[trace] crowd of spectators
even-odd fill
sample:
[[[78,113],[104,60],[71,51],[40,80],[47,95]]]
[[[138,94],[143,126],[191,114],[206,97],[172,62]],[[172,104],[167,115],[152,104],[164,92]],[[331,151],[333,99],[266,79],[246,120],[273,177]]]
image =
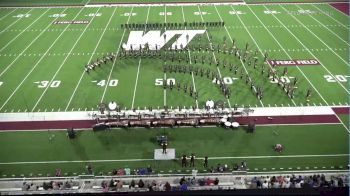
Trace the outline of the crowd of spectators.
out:
[[[219,178],[202,178],[196,179],[195,177],[189,178],[183,177],[170,183],[167,181],[147,180],[145,181],[141,179],[135,181],[134,179],[128,181],[124,181],[120,179],[112,179],[108,182],[109,181],[101,181],[101,188],[105,191],[115,191],[122,190],[127,191],[124,189],[135,190],[142,189],[146,191],[187,191],[190,187],[207,186],[215,186],[219,185]]]
[[[76,182],[73,182],[72,180],[68,180],[64,182],[60,181],[55,181],[43,182],[42,184],[32,183],[23,182],[22,191],[30,191],[47,190],[63,190],[72,189],[72,187],[77,185],[80,183]]]
[[[266,189],[267,188],[307,188],[330,187],[343,187],[347,184],[343,182],[347,179],[343,176],[334,177],[336,176],[331,176],[330,179],[326,179],[325,174],[320,174],[322,175],[317,175],[303,176],[301,175],[297,176],[293,175],[279,176],[271,176],[273,177],[266,176],[256,177],[252,178],[250,185],[250,188]]]
[[[40,183],[23,182],[22,191],[28,191],[73,190],[74,188],[79,189],[83,187],[86,189],[97,190],[105,192],[116,191],[126,192],[139,191],[177,191],[200,190],[220,190],[224,187],[227,189],[234,188],[235,183],[237,185],[238,181],[232,181],[232,178],[223,178],[219,180],[220,176],[216,177],[194,177],[196,176],[188,177],[184,176],[180,178],[142,178],[138,179],[122,178],[114,178],[107,180],[102,179],[94,182],[90,181],[86,181],[84,186],[78,181],[66,180],[48,181]],[[254,189],[289,188],[308,188],[331,187],[348,187],[348,180],[346,175],[326,175],[322,174],[316,175],[292,175],[264,176],[248,177],[242,178],[243,188]],[[86,185],[87,182],[91,185]]]

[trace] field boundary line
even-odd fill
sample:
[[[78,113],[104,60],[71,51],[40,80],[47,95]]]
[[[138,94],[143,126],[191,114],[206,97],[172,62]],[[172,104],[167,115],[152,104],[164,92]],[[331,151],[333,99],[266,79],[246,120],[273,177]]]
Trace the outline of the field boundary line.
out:
[[[273,15],[274,17],[275,18],[280,22],[297,41],[306,49],[307,49],[307,48],[296,35],[292,32],[286,27],[285,26],[275,15]],[[319,61],[321,65],[328,73],[329,74],[334,78],[336,77],[323,65],[323,63],[309,50],[307,50],[313,57]],[[349,90],[345,87],[344,86],[343,84],[338,81],[340,80],[336,80],[336,82],[348,93],[346,94],[350,94]],[[292,17],[296,20],[301,24],[302,24],[301,22],[292,15]],[[308,28],[306,29],[310,32],[313,32],[308,29]],[[319,38],[313,33],[319,40],[321,39]],[[281,6],[284,10],[286,10],[285,8]],[[326,45],[329,49],[330,49],[328,45]],[[269,8],[264,7],[267,9]],[[331,51],[335,52],[332,50],[331,50]],[[323,43],[325,44],[324,41]],[[350,65],[348,65],[349,66],[350,68]]]
[[[209,42],[210,48],[212,52],[212,54],[214,58],[215,63],[217,63],[217,59],[214,52],[213,51],[212,41],[210,39],[207,31],[207,27],[205,27],[205,31],[207,36],[207,38]],[[230,109],[231,107],[231,105],[230,100],[223,95],[224,99],[225,97],[229,106]],[[217,66],[217,70],[219,74],[220,78],[222,78],[221,72],[219,68],[219,66]],[[200,14],[202,22],[204,22],[204,18],[203,18],[202,14],[201,14]],[[198,9],[199,12],[201,13],[201,11],[199,5],[197,5]],[[263,106],[262,102],[260,102],[262,105],[264,108],[264,104]]]
[[[116,58],[114,58],[113,64],[107,80],[106,83],[107,84],[109,84],[110,79],[116,63],[117,61],[118,55],[121,45],[123,41],[126,30],[125,28],[124,30],[119,44],[116,54]],[[106,93],[108,85],[105,85],[105,87],[101,98],[100,103],[102,103],[104,99],[104,97]],[[129,13],[129,18],[128,16],[127,24],[128,24],[132,14],[131,14],[134,8],[135,7],[132,7]]]
[[[19,8],[16,8],[14,9],[13,10],[2,17],[1,16],[0,21],[2,20],[12,13]]]
[[[107,159],[105,160],[82,160],[62,161],[35,161],[15,162],[0,162],[0,165],[10,165],[31,164],[48,164],[67,163],[83,163],[87,162],[91,163],[108,162],[133,162],[150,161],[154,161],[154,159]],[[243,156],[215,157],[210,157],[209,160],[234,159],[252,159],[281,158],[302,158],[323,157],[347,157],[350,155],[348,154],[325,154],[323,155],[276,155],[256,156]],[[197,160],[204,160],[204,157],[198,157]],[[177,160],[181,158],[182,157],[178,157],[174,159]]]
[[[193,87],[194,85],[194,92],[198,92],[197,91],[194,78],[193,71],[191,72]],[[184,6],[181,6],[183,22],[187,21],[185,19],[185,17],[183,7]],[[189,60],[190,65],[192,65],[191,54],[190,50],[188,50],[188,54]],[[196,106],[196,108],[199,108],[198,101],[198,99],[195,100]],[[187,30],[187,28],[185,25],[185,30]]]
[[[47,86],[44,90],[43,92],[33,107],[31,111],[33,112],[41,100],[42,98],[50,87],[52,83],[63,66],[67,60],[70,56],[70,55],[71,54],[67,55],[61,64],[58,68],[53,76],[49,82]],[[96,15],[100,9],[99,7],[95,13],[91,20],[90,21],[88,25],[87,24],[84,30],[79,36],[76,40],[74,44],[68,53],[72,53],[72,52],[83,35],[84,35],[85,31],[92,23],[96,16]]]
[[[314,21],[316,21],[320,24],[330,32],[338,38],[343,42],[344,42],[349,48],[350,44],[334,32],[326,26],[325,25],[325,24],[321,22],[312,16],[312,14],[308,13],[307,15],[311,17]],[[302,9],[299,5],[295,5],[300,9]],[[305,26],[304,29],[305,27],[308,28],[305,24],[302,26]]]
[[[51,45],[41,57],[28,73],[23,79],[20,83],[11,94],[8,98],[3,104],[0,108],[1,111],[3,108],[13,96],[22,85],[24,82],[28,77],[41,61],[53,46],[62,35],[65,32],[63,31],[55,40]],[[77,17],[80,13],[83,10],[81,9],[77,14],[75,17]],[[52,24],[53,23],[49,23],[49,25],[45,28],[49,28]],[[67,8],[60,12],[63,13]],[[41,33],[40,33],[41,35],[44,31]],[[13,62],[10,64],[13,64],[14,60]],[[17,59],[20,55],[16,58]],[[69,25],[66,27],[67,28]],[[0,76],[2,75],[1,73]]]
[[[15,24],[20,20],[24,18],[19,17],[18,19],[14,21],[8,26],[4,29],[0,31],[0,35],[1,34],[7,30],[9,28]],[[34,8],[30,9],[28,12],[24,13],[26,14],[30,13],[33,9]]]
[[[140,56],[138,66],[137,73],[135,81],[135,83],[133,95],[131,109],[135,108],[134,107],[134,104],[136,93],[138,82],[139,75],[140,69],[142,59]],[[145,24],[148,24],[149,15],[150,7],[150,5],[148,8],[146,20]],[[145,25],[144,31],[146,32],[147,28]]]
[[[328,105],[328,102],[327,102],[316,88],[305,74],[299,67],[300,66],[296,66],[296,67],[300,72],[313,88],[324,102],[325,103]],[[276,42],[289,58],[292,59],[290,55],[286,52],[284,48],[274,35],[272,34],[270,30],[268,30],[265,26],[265,28],[270,35]],[[248,8],[254,15],[262,25],[265,25],[255,13],[249,6],[247,6]],[[284,25],[280,20],[273,15],[275,19],[276,19],[283,25]],[[265,9],[270,10],[266,7],[265,5]],[[285,28],[288,30],[290,29]]]
[[[348,30],[348,27],[347,27],[343,24],[333,17],[332,18],[331,14],[328,14],[326,13],[321,9],[319,7],[312,4],[312,6],[319,10],[324,14],[327,15],[327,16],[335,21],[347,30]]]
[[[18,36],[19,36],[23,33],[31,26],[39,20],[44,14],[48,12],[48,11],[52,8],[48,9],[36,19],[28,26],[13,38],[12,37],[11,41],[7,42],[7,44],[0,49],[0,53],[1,52],[10,44],[18,38]]]
[[[307,27],[298,19],[295,16],[291,15],[290,15],[292,18],[300,24],[303,25],[306,30],[307,30],[313,35],[328,48],[337,56],[338,56],[340,60],[344,62],[349,68],[350,66],[347,61],[346,61],[338,54],[333,50],[321,39],[313,32]],[[283,6],[279,5],[283,10],[287,11]],[[266,6],[265,7],[267,10]],[[274,14],[273,16],[275,17]]]
[[[65,110],[66,112],[69,106],[70,106],[71,102],[73,99],[77,90],[78,89],[82,79],[85,74],[85,71],[83,71],[78,81],[77,85],[76,85],[72,94],[70,97],[70,98],[65,108]],[[106,28],[105,28],[94,49],[88,61],[89,62],[91,61],[100,43],[100,42],[106,31]],[[106,26],[106,27],[109,26],[110,22],[114,15],[117,8],[115,8]]]

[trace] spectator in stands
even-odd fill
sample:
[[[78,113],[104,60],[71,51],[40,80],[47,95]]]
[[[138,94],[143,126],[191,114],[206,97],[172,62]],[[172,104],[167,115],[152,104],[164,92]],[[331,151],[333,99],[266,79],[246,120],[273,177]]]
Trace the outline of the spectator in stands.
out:
[[[135,181],[132,179],[129,186],[129,190],[131,188],[135,188]]]
[[[264,189],[268,188],[268,182],[265,180],[262,185],[263,190]]]
[[[29,190],[30,187],[29,184],[28,184],[25,182],[23,182],[22,189],[22,191],[26,191]],[[44,182],[44,184],[45,184],[45,183]],[[46,190],[47,190],[47,189],[46,188]]]
[[[165,186],[165,191],[170,191],[171,190],[171,186],[169,182],[166,182],[164,188]]]
[[[117,180],[117,186],[116,184],[117,189],[121,189],[123,186],[123,181],[119,180]]]
[[[341,179],[340,177],[338,180],[338,187],[343,187],[344,186],[343,181],[342,177]]]
[[[204,186],[206,182],[205,179],[199,179],[198,182],[200,186]]]
[[[144,187],[144,183],[141,178],[138,183],[138,187],[141,188],[143,188]]]
[[[214,185],[218,185],[219,183],[219,179],[217,178],[215,178],[214,183]]]
[[[186,183],[186,180],[184,175],[180,180],[179,184],[180,183],[181,186],[183,183]]]
[[[260,180],[257,180],[256,185],[257,183],[257,188],[262,188],[262,184]]]
[[[187,183],[183,183],[180,187],[180,190],[183,191],[187,191],[188,190],[188,186]]]

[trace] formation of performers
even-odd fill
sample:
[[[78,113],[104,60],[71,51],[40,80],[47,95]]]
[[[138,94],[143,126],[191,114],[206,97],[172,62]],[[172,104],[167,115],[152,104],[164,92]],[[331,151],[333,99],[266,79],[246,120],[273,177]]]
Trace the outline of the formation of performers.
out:
[[[282,74],[278,74],[275,65],[267,66],[268,53],[265,51],[263,62],[258,62],[258,50],[253,51],[248,49],[249,45],[246,43],[245,48],[241,49],[236,46],[235,39],[232,43],[232,47],[228,47],[226,43],[226,37],[224,37],[224,44],[218,44],[214,46],[210,44],[201,44],[199,35],[199,44],[194,44],[190,45],[185,48],[181,47],[179,48],[164,47],[160,50],[156,45],[154,50],[150,50],[148,44],[141,46],[134,50],[133,46],[129,46],[131,50],[127,50],[121,47],[117,58],[129,58],[146,57],[162,59],[164,63],[163,69],[164,73],[186,73],[197,76],[208,78],[219,86],[220,90],[226,98],[230,98],[232,93],[230,89],[218,72],[219,66],[229,70],[232,75],[236,75],[249,86],[252,92],[259,100],[263,100],[264,90],[262,85],[256,85],[253,75],[248,73],[247,68],[251,67],[255,70],[259,70],[262,77],[267,76],[267,79],[280,85],[289,98],[293,99],[297,88],[298,80],[295,76],[292,80],[286,80],[288,72],[288,68],[284,67]],[[183,90],[183,92],[188,93],[197,100],[198,98],[198,93],[192,85],[183,84],[179,81],[175,82],[171,81],[168,85],[165,81],[163,86],[171,90],[175,87],[178,91]],[[113,53],[109,53],[102,58],[90,63],[85,66],[85,71],[88,73],[103,64],[105,64],[109,61],[113,62],[118,55]],[[227,60],[233,57],[238,58],[244,66],[244,67]],[[311,89],[307,89],[306,100],[309,101],[312,93]],[[208,55],[209,52],[217,52],[226,55],[218,55],[217,59],[215,55]],[[216,69],[209,67],[202,67],[198,64],[205,64],[214,65]],[[191,56],[188,55],[191,51]]]
[[[97,60],[89,63],[85,65],[85,72],[89,74],[90,71],[95,70],[96,67],[101,67],[101,65],[106,64],[107,64],[108,61],[113,62],[116,57],[116,54],[110,53],[112,54],[107,53],[107,55],[103,56],[101,59],[97,58]]]
[[[142,23],[129,23],[121,24],[121,28],[137,30],[152,29],[158,29],[165,28],[169,29],[186,28],[190,28],[209,27],[223,27],[225,24],[225,22],[217,21],[215,22],[193,22],[173,23],[146,23],[148,24]]]

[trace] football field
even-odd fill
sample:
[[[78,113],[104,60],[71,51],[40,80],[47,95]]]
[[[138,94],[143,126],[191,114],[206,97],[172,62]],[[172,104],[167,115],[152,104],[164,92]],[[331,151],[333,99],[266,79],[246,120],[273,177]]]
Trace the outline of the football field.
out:
[[[156,4],[137,6],[127,5],[107,7],[101,6],[56,7],[40,8],[0,8],[0,113],[60,112],[83,111],[96,111],[100,103],[117,102],[123,109],[170,108],[204,108],[207,100],[213,100],[226,108],[241,107],[279,107],[316,106],[349,107],[349,29],[348,16],[326,3],[310,4],[253,4],[199,5],[195,4],[179,5],[164,5]],[[239,162],[243,159],[253,160],[251,170],[257,171],[327,169],[344,169],[348,164],[348,114],[336,116],[341,120],[339,124],[318,125],[262,126],[256,135],[250,135],[241,130],[233,136],[224,129],[216,128],[165,130],[166,134],[171,135],[179,157],[183,153],[190,155],[192,149],[199,157],[218,157],[213,163]],[[71,175],[75,172],[83,173],[85,163],[91,160],[100,172],[107,172],[116,167],[142,167],[149,164],[166,173],[177,170],[181,173],[189,171],[181,170],[179,163],[165,162],[159,163],[152,161],[155,145],[149,139],[159,135],[162,130],[132,130],[104,133],[82,132],[75,143],[66,140],[65,132],[1,132],[0,145],[3,150],[0,155],[0,173],[3,177],[12,175],[29,174],[28,169],[36,174],[54,170],[57,164]],[[153,31],[159,37],[150,37],[150,42],[156,39],[164,44],[164,48],[159,48],[161,56],[149,55],[127,54],[127,41],[135,41],[129,37],[133,31]],[[190,31],[198,33],[186,42],[188,50],[168,51],[163,49],[181,41],[181,36]],[[289,146],[281,158],[267,158],[271,156],[278,156],[270,147],[279,141]],[[87,73],[85,66],[96,62],[113,53],[117,59],[103,63]],[[230,92],[229,96],[225,95],[217,81],[216,76],[221,79]],[[192,144],[183,134],[185,130],[191,138],[201,137]],[[182,32],[167,39],[162,36],[171,31]],[[239,58],[233,52],[237,50],[248,55],[246,59]],[[257,95],[262,89],[263,95],[260,100]],[[153,24],[141,29],[140,24]],[[224,26],[208,24],[224,22]],[[51,155],[52,151],[67,152]],[[269,72],[275,70],[275,79]],[[206,152],[207,145],[214,147]],[[193,90],[198,97],[191,93],[189,89]],[[265,54],[268,61],[264,62]],[[148,149],[143,152],[139,149]]]
[[[74,111],[81,110],[96,110],[99,103],[103,102],[116,101],[124,108],[164,107],[196,106],[196,100],[183,91],[163,89],[163,80],[193,86],[198,93],[198,107],[203,108],[206,100],[223,100],[226,107],[243,106],[259,107],[320,105],[348,105],[348,30],[347,17],[326,4],[306,5],[198,6],[177,6],[78,8],[35,8],[1,9],[1,45],[0,51],[1,63],[0,81],[1,87],[0,112]],[[89,74],[85,73],[84,66],[109,53],[118,53],[121,45],[127,41],[130,30],[120,27],[126,23],[181,23],[188,22],[225,21],[225,27],[208,27],[205,33],[192,39],[188,46],[201,44],[202,50],[179,54],[183,59],[181,63],[168,61],[169,64],[187,64],[184,58],[192,58],[189,62],[193,67],[219,73],[231,91],[230,99],[226,99],[213,79],[203,76],[185,73],[163,73],[163,58],[145,57],[120,58],[113,62],[109,62]],[[273,79],[268,78],[268,65],[261,66],[264,52],[268,52],[270,60],[318,59],[320,65],[288,66],[288,73],[283,76],[284,66],[279,66],[275,68],[284,81],[291,82],[298,78],[293,100],[286,93]],[[224,39],[227,39],[227,47],[231,47],[234,39],[237,47],[244,49],[248,42],[248,52],[254,53],[258,49],[258,66],[254,68],[228,53],[217,52],[216,46],[223,47]],[[264,89],[264,98],[260,101],[246,83],[247,74],[251,77],[256,86]],[[89,24],[52,24],[59,21],[89,21]],[[312,90],[310,101],[305,101],[308,89]],[[203,50],[211,44],[215,52]],[[238,66],[236,75],[230,65]],[[214,63],[208,64],[211,55]],[[215,61],[221,61],[220,66],[216,66]],[[194,58],[199,59],[194,64]],[[206,60],[203,65],[202,58]]]

